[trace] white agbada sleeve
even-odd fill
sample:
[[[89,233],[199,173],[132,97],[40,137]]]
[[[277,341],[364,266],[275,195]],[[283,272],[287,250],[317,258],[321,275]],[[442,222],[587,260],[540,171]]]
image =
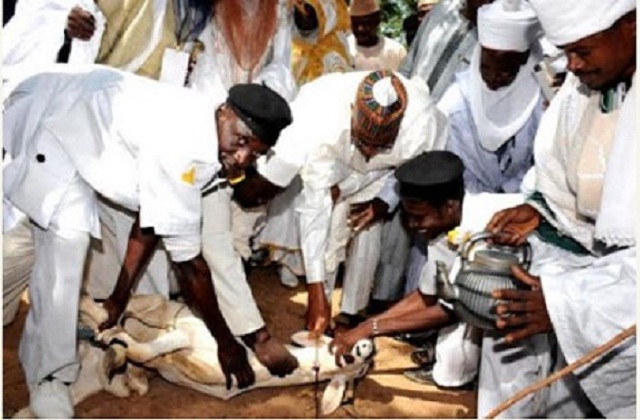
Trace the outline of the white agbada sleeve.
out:
[[[325,256],[327,249],[333,207],[333,203],[330,192],[330,188],[350,175],[351,171],[340,161],[335,149],[332,145],[322,145],[310,158],[301,173],[303,184],[300,201],[296,208],[299,215],[299,224],[302,254],[303,254],[308,283],[324,282],[326,273],[325,266]]]
[[[565,270],[556,274],[542,274],[541,279],[547,309],[562,351],[568,363],[572,363],[592,350],[608,341],[623,330],[636,323],[636,287],[637,269],[636,248],[632,247],[595,260],[591,265],[582,268]],[[590,399],[605,417],[630,417],[635,417],[636,384],[636,339],[632,336],[609,353],[581,370],[576,375],[583,389]]]

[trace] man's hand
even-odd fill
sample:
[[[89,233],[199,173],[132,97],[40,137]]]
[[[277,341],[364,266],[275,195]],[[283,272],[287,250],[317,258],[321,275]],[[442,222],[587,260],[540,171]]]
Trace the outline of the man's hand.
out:
[[[518,266],[513,266],[512,271],[515,278],[530,286],[532,290],[498,290],[493,292],[492,297],[497,300],[507,301],[496,306],[496,312],[500,318],[496,321],[496,327],[501,330],[509,328],[509,332],[505,336],[505,341],[510,344],[540,333],[545,333],[554,330],[548,314],[544,296],[540,286],[539,278],[530,274]]]
[[[66,33],[71,39],[76,38],[85,41],[90,40],[96,30],[96,24],[94,16],[92,14],[78,6],[75,6],[70,12],[67,18]]]
[[[324,290],[324,286],[322,282],[318,283],[312,283],[308,285],[308,306],[306,316],[306,326],[312,335],[318,337],[324,334],[324,333],[329,326],[331,317],[331,308],[326,298]]]
[[[103,331],[111,328],[115,326],[123,313],[125,309],[127,302],[120,302],[116,299],[111,296],[103,302],[103,307],[107,312],[108,316],[107,320],[102,323],[98,326],[99,331]]]
[[[521,204],[521,205],[500,211],[494,215],[487,225],[486,230],[494,234],[493,241],[497,243],[505,245],[518,246],[523,244],[527,238],[541,223],[542,217],[535,208],[528,204]]]
[[[220,365],[225,377],[226,383],[226,389],[230,391],[232,384],[232,374],[236,377],[238,388],[242,389],[252,385],[255,381],[255,374],[248,361],[247,356],[247,352],[245,348],[233,339],[227,342],[218,343],[218,357]]]
[[[389,207],[386,202],[378,198],[375,198],[369,201],[350,205],[350,213],[348,219],[348,223],[352,230],[356,232],[365,229],[371,225],[385,218],[388,214]]]
[[[334,340],[330,342],[329,347],[330,352],[334,354],[336,365],[342,367],[342,362],[343,358],[347,360],[352,359],[351,351],[353,347],[359,340],[368,338],[370,337],[371,327],[369,327],[367,322],[363,322],[356,327],[352,329],[344,331],[336,332]]]

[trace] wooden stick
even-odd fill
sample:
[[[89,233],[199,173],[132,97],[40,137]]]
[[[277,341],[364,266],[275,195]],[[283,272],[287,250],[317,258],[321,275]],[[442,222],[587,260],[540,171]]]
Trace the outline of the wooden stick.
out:
[[[604,344],[596,348],[587,354],[559,371],[540,381],[526,388],[502,403],[488,414],[486,418],[491,419],[500,414],[528,395],[538,391],[572,372],[578,368],[588,363],[604,354],[631,336],[636,334],[636,323],[620,333]]]

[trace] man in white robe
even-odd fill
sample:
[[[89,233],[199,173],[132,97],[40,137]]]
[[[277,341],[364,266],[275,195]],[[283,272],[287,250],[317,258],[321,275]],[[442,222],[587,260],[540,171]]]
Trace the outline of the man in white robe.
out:
[[[4,139],[6,149],[12,160],[4,169],[4,193],[6,198],[31,219],[36,249],[36,257],[29,286],[30,306],[19,352],[30,393],[30,408],[39,417],[72,417],[73,409],[68,384],[76,380],[79,367],[76,356],[78,301],[83,269],[90,236],[100,238],[99,201],[104,199],[137,213],[116,288],[104,305],[110,315],[101,328],[114,325],[125,308],[132,286],[161,238],[170,254],[187,301],[199,311],[215,338],[226,345],[220,347],[219,358],[230,385],[232,374],[240,387],[248,386],[255,380],[244,349],[236,340],[220,312],[209,269],[202,254],[202,192],[216,182],[220,172],[234,173],[253,163],[257,154],[266,152],[276,140],[281,129],[292,121],[290,111],[284,99],[268,88],[257,85],[242,85],[235,88],[226,100],[213,101],[195,93],[104,67],[92,67],[87,70],[74,72],[65,66],[59,73],[45,73],[29,78],[17,86],[5,103]],[[185,125],[174,124],[177,111]]]
[[[351,27],[352,34],[348,38],[350,52],[354,60],[354,69],[358,71],[369,70],[367,71],[384,70],[397,71],[406,54],[406,49],[399,42],[378,33],[381,20],[381,12],[377,0],[353,0],[350,5]]]
[[[461,157],[465,165],[465,188],[471,192],[498,192],[514,193],[519,191],[523,178],[533,163],[533,141],[542,113],[542,96],[532,68],[542,59],[537,41],[541,30],[534,12],[523,0],[498,0],[480,8],[478,12],[478,28],[479,44],[474,51],[469,69],[457,74],[455,81],[438,103],[438,107],[447,115],[449,123],[449,136],[446,148]]]
[[[398,77],[390,72],[356,73],[326,75],[304,86],[292,106],[296,123],[286,130],[274,150],[274,154],[262,170],[262,174],[272,182],[283,187],[288,186],[299,170],[302,182],[291,195],[295,205],[296,215],[285,217],[281,214],[280,221],[265,229],[261,237],[262,242],[287,250],[301,249],[308,283],[309,299],[307,326],[316,333],[322,333],[328,326],[330,317],[328,299],[331,295],[339,262],[346,261],[343,294],[342,311],[353,316],[367,305],[380,248],[380,224],[369,216],[374,207],[384,213],[388,208],[373,200],[397,165],[424,151],[443,147],[445,134],[443,117],[435,108],[423,83]],[[291,215],[285,204],[281,209]],[[299,223],[299,231],[291,231]]]
[[[487,227],[506,243],[518,243],[528,238],[534,247],[531,274],[514,270],[514,275],[533,288],[529,291],[517,292],[499,291],[494,297],[507,301],[496,309],[505,316],[497,322],[497,328],[508,330],[484,337],[477,415],[482,416],[518,391],[583,356],[636,322],[636,255],[635,251],[636,185],[636,5],[635,1],[567,1],[531,0],[532,5],[550,42],[562,48],[567,55],[570,74],[543,117],[535,144],[535,189],[524,205],[498,213]],[[526,398],[502,414],[509,417],[565,416],[576,417],[598,414],[608,417],[634,417],[636,413],[636,339],[631,337],[600,358],[555,383],[550,387]]]

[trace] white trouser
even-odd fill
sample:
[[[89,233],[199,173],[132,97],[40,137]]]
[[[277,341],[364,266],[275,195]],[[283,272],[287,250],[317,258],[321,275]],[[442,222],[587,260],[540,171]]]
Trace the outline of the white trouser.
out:
[[[240,255],[245,260],[249,258],[253,252],[252,245],[252,240],[263,225],[266,217],[266,206],[261,206],[256,208],[248,209],[241,207],[236,201],[232,200],[230,202],[232,214],[232,224],[231,228],[233,233],[233,244],[234,248]]]
[[[342,292],[341,312],[352,315],[356,314],[361,310],[365,309],[369,301],[371,295],[376,267],[380,257],[380,247],[382,227],[380,223],[376,223],[365,230],[359,232],[352,238],[347,257],[345,261],[345,269],[343,281]]]
[[[32,390],[43,379],[52,374],[61,381],[74,382],[77,378],[79,367],[76,350],[78,307],[83,271],[89,245],[90,227],[80,221],[87,220],[86,213],[93,205],[94,193],[81,179],[77,178],[66,191],[46,230],[33,225],[33,236],[35,244],[35,261],[29,285],[30,306],[19,348],[19,355],[29,389]]]
[[[545,378],[551,373],[560,369],[566,365],[553,334],[539,334],[514,345],[505,345],[500,334],[486,332],[483,340],[478,392],[478,403],[477,414],[481,419],[501,403],[527,387]],[[502,413],[499,417],[514,418],[548,417],[585,418],[592,406],[584,394],[575,377],[570,374],[537,392],[526,397]]]
[[[9,324],[13,321],[18,310],[21,296],[24,291],[27,287],[35,259],[35,252],[30,225],[28,218],[25,217],[12,228],[3,234],[3,325],[5,326]]]
[[[409,237],[406,232],[401,223],[400,216],[401,211],[397,211],[392,219],[383,223],[381,237],[381,250],[380,261],[377,267],[375,275],[374,286],[372,295],[374,299],[386,301],[397,300],[404,296],[404,274],[409,253]]]
[[[203,211],[203,255],[210,268],[215,290],[221,311],[232,333],[237,336],[244,335],[265,326],[261,316],[248,284],[240,256],[235,250],[233,244],[231,198],[232,188],[223,188],[204,196],[202,205]]]
[[[433,368],[433,378],[438,385],[446,387],[454,387],[461,386],[471,381],[476,377],[478,370],[478,365],[480,354],[480,341],[481,333],[476,329],[466,323],[461,322],[440,329],[435,349],[436,353],[436,362]]]

